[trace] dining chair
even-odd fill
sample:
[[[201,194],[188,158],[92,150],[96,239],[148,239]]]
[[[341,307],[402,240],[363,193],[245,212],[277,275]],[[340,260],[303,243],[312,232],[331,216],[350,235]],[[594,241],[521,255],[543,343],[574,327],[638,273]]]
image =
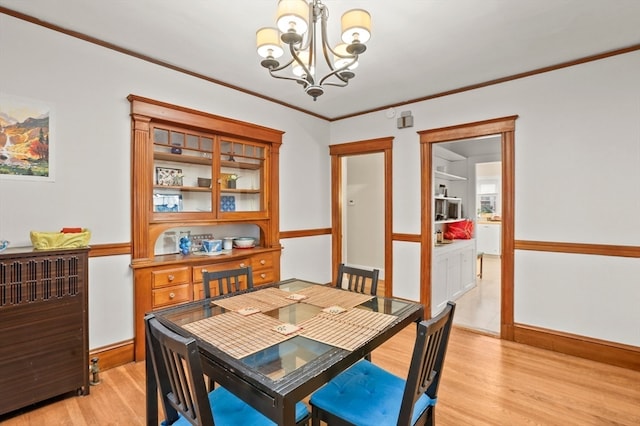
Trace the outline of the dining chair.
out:
[[[249,425],[275,425],[275,423],[220,385],[207,394],[199,350],[195,339],[184,337],[172,331],[160,323],[152,314],[145,316],[145,324],[147,343],[150,348],[151,359],[166,418],[162,425],[196,425],[209,426],[213,425],[232,426],[244,424]],[[299,401],[296,405],[296,425],[308,425],[309,412],[305,404]]]
[[[310,402],[312,409],[312,426],[318,426],[320,421],[333,425],[403,425],[433,425],[435,421],[435,406],[456,303],[448,302],[444,310],[433,319],[419,322],[416,340],[407,378],[403,379],[385,370],[366,360],[361,360],[337,376],[324,386],[311,395]]]
[[[215,271],[203,271],[202,275],[203,279],[204,293],[204,298],[210,298],[211,294],[210,283],[214,281],[218,282],[219,295],[222,295],[236,292],[241,290],[241,283],[243,279],[246,280],[246,288],[249,289],[253,288],[253,277],[251,265],[246,267],[231,270]]]
[[[369,270],[348,266],[342,263],[339,266],[336,287],[348,289],[348,290],[361,293],[368,293],[375,296],[377,291],[379,271],[378,269]]]

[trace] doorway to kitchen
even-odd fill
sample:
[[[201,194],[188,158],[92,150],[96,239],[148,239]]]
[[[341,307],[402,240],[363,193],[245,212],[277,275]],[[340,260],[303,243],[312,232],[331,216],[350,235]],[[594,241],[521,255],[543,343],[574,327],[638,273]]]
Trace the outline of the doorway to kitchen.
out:
[[[457,301],[456,317],[453,322],[459,326],[490,334],[496,335],[500,333],[501,246],[502,176],[502,161],[480,161],[501,159],[500,145],[490,146],[490,139],[482,139],[477,141],[476,148],[482,149],[483,154],[469,157],[470,163],[470,171],[474,169],[469,189],[475,189],[471,205],[474,213],[476,251],[477,255],[476,286],[460,297]],[[452,142],[451,149],[456,150],[458,144],[462,149],[465,142]],[[494,137],[498,143],[500,137]]]
[[[446,143],[469,141],[471,145],[480,146],[480,141],[496,137],[500,147],[501,175],[502,175],[501,190],[502,197],[500,245],[501,249],[500,266],[500,288],[499,309],[500,325],[498,334],[502,339],[513,340],[514,276],[514,170],[515,161],[514,150],[515,141],[514,136],[516,115],[495,119],[441,128],[420,131],[422,174],[422,205],[423,213],[421,247],[422,252],[421,275],[421,300],[428,312],[432,313],[433,291],[438,291],[437,280],[433,270],[434,235],[437,219],[435,215],[435,202],[437,193],[434,186],[437,181],[435,176],[443,172],[434,161],[434,151]],[[474,218],[477,214],[475,198],[475,182],[473,186],[467,186],[467,192],[462,196],[473,201],[473,210],[466,209],[462,214],[467,218]],[[478,158],[468,172],[475,179],[475,163],[497,160]],[[465,250],[459,259],[462,264],[467,264],[468,254]],[[459,293],[455,299],[462,297]],[[443,197],[449,199],[449,194]]]

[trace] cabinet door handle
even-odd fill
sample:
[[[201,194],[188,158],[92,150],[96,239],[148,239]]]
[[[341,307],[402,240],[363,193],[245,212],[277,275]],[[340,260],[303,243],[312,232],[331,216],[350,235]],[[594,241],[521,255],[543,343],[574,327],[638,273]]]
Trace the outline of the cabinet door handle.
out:
[[[260,264],[263,265],[267,264],[266,263],[266,260],[262,259],[261,261],[260,259]]]
[[[266,278],[266,273],[261,273],[260,276],[262,279]]]
[[[175,297],[175,293],[171,292],[169,295],[170,300],[171,299],[174,299]]]
[[[168,275],[168,280],[171,281],[173,281],[175,278],[175,276],[171,274]]]

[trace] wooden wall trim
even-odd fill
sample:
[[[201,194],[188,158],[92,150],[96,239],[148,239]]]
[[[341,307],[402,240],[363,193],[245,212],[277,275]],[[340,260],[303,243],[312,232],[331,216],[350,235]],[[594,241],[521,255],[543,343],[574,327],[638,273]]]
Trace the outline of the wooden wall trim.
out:
[[[131,50],[79,32],[73,31],[8,8],[0,6],[0,13],[61,33],[153,64],[221,86],[225,87],[262,99],[281,105],[286,107],[330,122],[342,120],[392,108],[439,98],[511,81],[603,59],[640,50],[640,44],[634,45],[600,53],[553,65],[491,80],[425,96],[385,105],[370,109],[331,118],[259,93],[233,85],[199,73],[182,68],[178,66]]]
[[[355,155],[366,153],[383,152],[392,149],[393,138],[392,136],[380,138],[333,145],[329,146],[330,155],[342,156]]]
[[[517,115],[509,116],[445,127],[426,130],[417,132],[420,136],[420,144],[429,143],[442,142],[462,139],[473,138],[486,135],[498,134],[515,130],[515,121],[518,117]]]
[[[422,238],[421,234],[396,233],[392,233],[392,239],[395,241],[400,241],[409,242],[420,243],[422,239]]]
[[[640,44],[635,44],[630,46],[596,54],[557,64],[528,71],[461,87],[446,91],[382,106],[332,118],[328,121],[336,121],[385,110],[392,108],[398,108],[410,104],[422,102],[448,96],[495,85],[557,70],[604,59],[614,56],[625,54],[640,50]]]
[[[629,246],[615,245],[595,244],[555,242],[515,240],[515,249],[520,250],[566,253],[624,257],[640,258],[640,246]]]
[[[333,229],[329,228],[319,228],[315,229],[308,229],[298,230],[284,231],[280,231],[280,239],[293,238],[307,237],[325,235],[331,235]]]
[[[633,370],[640,371],[640,347],[636,347],[582,336],[520,324],[514,324],[514,341],[536,347],[592,360]]]
[[[134,340],[128,340],[111,345],[90,350],[88,364],[90,366],[92,358],[98,358],[98,368],[103,371],[112,368],[129,363],[134,361]]]
[[[89,258],[96,257],[110,256],[123,255],[131,255],[131,243],[112,243],[108,244],[90,245]]]

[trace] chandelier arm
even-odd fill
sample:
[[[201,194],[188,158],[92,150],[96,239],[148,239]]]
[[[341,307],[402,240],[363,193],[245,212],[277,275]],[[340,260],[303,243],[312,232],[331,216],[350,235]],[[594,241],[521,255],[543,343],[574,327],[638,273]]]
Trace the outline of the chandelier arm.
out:
[[[327,34],[327,28],[328,12],[322,14],[321,21],[321,41],[324,58],[326,63],[331,71],[334,71],[333,61],[330,59],[329,52],[335,55],[342,57],[342,55],[337,54],[330,46]]]
[[[280,68],[276,69],[269,69],[269,72],[272,78],[295,81],[301,84],[306,88],[309,84],[309,82],[305,79],[297,77],[292,77],[281,75],[275,74],[275,72],[280,70],[283,68]]]
[[[306,88],[309,84],[310,83],[306,80],[301,78],[294,77],[290,77],[274,74],[273,74],[270,69],[270,74],[273,78],[287,80],[295,81],[301,84]]]
[[[323,83],[324,86],[347,87],[349,82],[348,80],[345,80],[339,79],[342,80],[342,83],[334,82],[331,81]]]
[[[325,61],[331,72],[326,75],[318,82],[321,87],[330,77],[334,76],[339,79],[342,83],[325,83],[328,85],[343,87],[347,86],[349,80],[341,76],[339,73],[346,70],[358,61],[358,54],[347,55],[346,56],[335,51],[329,44],[327,32],[327,27],[328,13],[323,13],[321,17],[321,26],[322,48]],[[330,53],[335,56],[352,60],[348,63],[339,68],[335,69]]]
[[[301,84],[305,87],[308,85],[308,81],[304,79],[296,77],[292,77],[284,76],[276,74],[276,73],[285,69],[289,67],[294,61],[293,57],[286,63],[276,68],[268,68],[270,75],[274,78],[288,80],[295,81]]]
[[[314,81],[313,77],[310,72],[309,68],[299,57],[293,45],[289,45],[292,58],[291,64],[294,60],[301,66],[304,71],[304,75],[306,75],[306,79],[295,78],[296,81],[304,80],[305,84],[309,84],[313,85]],[[311,59],[309,61],[311,64]]]
[[[355,55],[352,61],[337,69],[331,68],[333,71],[324,76],[320,81],[319,86],[324,84],[338,86],[343,87],[347,85],[349,80],[345,78],[340,75],[341,72],[346,70],[355,63],[358,59],[358,55]],[[332,84],[329,82],[325,82],[332,76],[336,76],[337,78],[345,83],[344,85],[336,84]]]

